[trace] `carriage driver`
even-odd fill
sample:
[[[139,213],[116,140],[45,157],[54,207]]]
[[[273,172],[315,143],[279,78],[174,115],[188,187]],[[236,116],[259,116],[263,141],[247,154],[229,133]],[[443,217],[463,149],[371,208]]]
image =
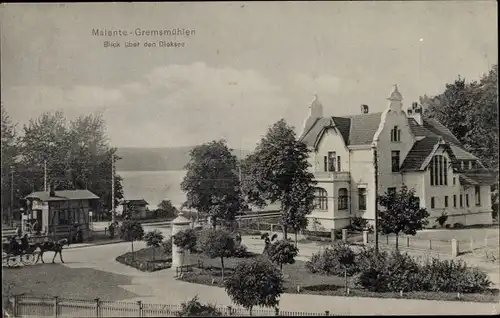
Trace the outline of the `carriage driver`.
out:
[[[9,246],[11,253],[16,253],[20,252],[21,248],[21,247],[15,236],[11,236]]]

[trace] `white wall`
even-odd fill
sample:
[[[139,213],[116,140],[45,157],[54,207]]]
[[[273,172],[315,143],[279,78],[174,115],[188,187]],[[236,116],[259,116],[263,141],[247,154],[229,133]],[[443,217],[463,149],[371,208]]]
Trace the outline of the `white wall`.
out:
[[[351,149],[350,153],[351,177],[351,206],[352,216],[360,216],[367,219],[374,219],[375,211],[374,207],[375,199],[375,191],[372,191],[375,187],[373,156],[373,151],[369,148],[365,149]],[[366,187],[366,211],[359,211],[358,192],[358,187]]]
[[[349,151],[346,147],[342,137],[338,131],[334,127],[326,130],[318,144],[317,150],[314,154],[314,160],[313,171],[324,171],[324,156],[328,156],[328,152],[336,152],[336,156],[341,156],[341,171],[349,171]],[[336,168],[338,170],[338,163]]]

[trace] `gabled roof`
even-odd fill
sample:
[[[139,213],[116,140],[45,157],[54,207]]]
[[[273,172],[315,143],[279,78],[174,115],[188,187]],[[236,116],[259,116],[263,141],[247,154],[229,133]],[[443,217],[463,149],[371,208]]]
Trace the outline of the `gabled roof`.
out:
[[[139,204],[148,205],[149,203],[143,199],[131,199],[129,200],[125,200],[124,199],[123,204],[131,204],[129,203],[135,204]]]
[[[443,141],[442,137],[434,136],[429,136],[419,141],[415,142],[412,148],[406,157],[401,167],[401,171],[418,171],[423,170],[427,167],[430,162],[430,160],[436,151],[441,147],[447,152],[449,156],[452,161],[457,160],[449,144]]]
[[[496,183],[496,180],[497,176],[493,174],[488,171],[482,171],[468,172],[462,173],[459,175],[459,179],[461,183],[461,184],[476,185],[492,185]]]
[[[82,200],[99,199],[99,197],[93,193],[88,190],[63,190],[59,191],[55,191],[54,196],[50,196],[49,192],[41,191],[34,192],[26,196],[25,199],[38,199],[42,201],[53,201],[76,200]]]

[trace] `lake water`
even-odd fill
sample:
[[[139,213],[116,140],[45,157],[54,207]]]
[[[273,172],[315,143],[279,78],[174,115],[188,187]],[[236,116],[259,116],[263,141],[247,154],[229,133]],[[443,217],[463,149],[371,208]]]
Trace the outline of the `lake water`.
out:
[[[179,207],[186,199],[185,193],[181,191],[180,185],[186,173],[185,169],[180,171],[117,171],[117,174],[123,178],[123,187],[125,199],[140,199],[142,198],[148,202],[150,209],[156,207],[160,201],[166,199],[170,200],[174,206]]]

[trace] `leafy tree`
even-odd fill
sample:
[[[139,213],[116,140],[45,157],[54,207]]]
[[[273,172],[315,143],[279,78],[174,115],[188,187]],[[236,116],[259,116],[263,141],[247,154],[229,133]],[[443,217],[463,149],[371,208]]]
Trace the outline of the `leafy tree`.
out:
[[[265,137],[261,139],[254,153],[248,156],[245,160],[242,169],[244,176],[242,188],[249,203],[262,208],[269,203],[281,202],[281,223],[284,228],[284,235],[286,239],[289,226],[297,231],[307,226],[306,216],[313,210],[314,190],[314,175],[307,170],[311,166],[308,162],[309,151],[304,143],[297,141],[293,127],[288,126],[283,118],[270,127]]]
[[[181,310],[177,314],[178,317],[197,317],[222,316],[222,313],[214,305],[210,304],[205,305],[199,302],[198,296],[196,296],[187,302],[181,303]]]
[[[419,200],[415,195],[415,189],[408,190],[407,186],[404,184],[399,192],[389,192],[379,197],[380,205],[384,207],[385,211],[379,211],[379,225],[383,234],[388,234],[392,233],[396,234],[396,250],[398,247],[398,236],[400,232],[402,232],[407,235],[415,235],[417,231],[423,229],[424,226],[428,224],[427,218],[429,214],[425,208],[420,208],[419,204]]]
[[[180,248],[184,251],[188,251],[192,252],[195,248],[197,243],[197,237],[195,231],[189,228],[178,232],[172,237],[173,239],[174,244]],[[185,256],[183,252],[183,261]]]
[[[139,222],[130,220],[125,220],[127,221],[123,221],[120,227],[120,238],[126,241],[131,242],[132,249],[132,253],[134,253],[133,242],[136,241],[142,240],[144,236],[144,230],[142,226]]]
[[[172,204],[171,200],[161,200],[156,211],[156,215],[158,216],[167,217],[175,217],[178,213],[178,211],[176,207]]]
[[[1,106],[1,207],[2,215],[6,215],[10,218],[13,218],[13,210],[8,214],[6,213],[11,205],[11,178],[10,174],[11,170],[11,166],[15,164],[18,153],[18,138],[16,130],[16,124],[13,123],[2,103]],[[15,199],[14,203],[16,203]]]
[[[284,240],[279,240],[271,244],[267,250],[267,255],[269,259],[280,267],[280,270],[282,270],[283,264],[291,264],[295,263],[295,258],[298,254],[298,250],[297,246],[287,239],[282,239]]]
[[[279,303],[279,297],[284,291],[283,282],[284,282],[282,274],[276,267],[267,260],[262,258],[258,258],[247,261],[238,264],[233,274],[225,283],[225,289],[230,298],[235,304],[240,305],[249,310],[251,316],[253,307],[257,306],[270,307],[276,307]]]
[[[162,242],[164,238],[163,234],[160,231],[156,230],[152,230],[154,231],[150,231],[144,235],[144,242],[145,240],[147,246],[153,248],[153,260],[155,260],[155,250],[160,247]]]
[[[191,160],[186,166],[187,173],[181,185],[181,189],[186,192],[187,200],[184,204],[185,207],[195,209],[199,212],[206,213],[210,216],[214,230],[218,220],[232,221],[237,212],[241,210],[244,206],[241,194],[238,174],[237,173],[237,160],[235,156],[231,154],[231,149],[228,148],[225,140],[220,140],[200,145],[193,148],[190,153]]]
[[[235,251],[236,245],[234,238],[227,232],[223,230],[214,230],[212,229],[204,231],[202,235],[200,235],[199,245],[204,254],[213,259],[216,258],[220,258],[221,262],[222,280],[224,280],[224,258],[233,256]]]

